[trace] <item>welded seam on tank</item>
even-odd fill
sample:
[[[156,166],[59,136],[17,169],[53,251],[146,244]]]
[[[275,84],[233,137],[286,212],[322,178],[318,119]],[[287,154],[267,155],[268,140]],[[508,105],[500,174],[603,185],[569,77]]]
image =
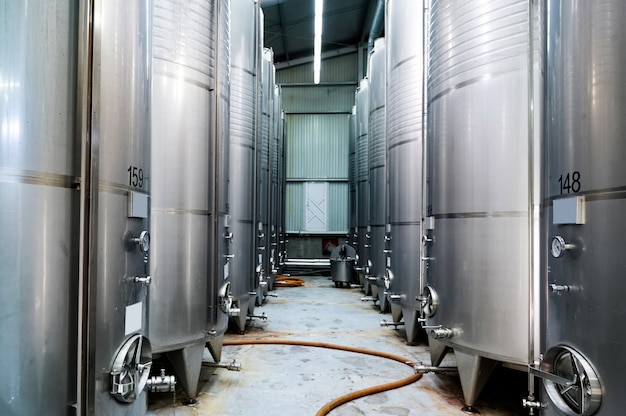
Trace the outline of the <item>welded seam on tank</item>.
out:
[[[219,97],[224,100],[227,104],[230,104],[230,95],[222,91],[222,92],[219,93]]]
[[[175,80],[179,81],[181,80],[188,84],[194,85],[208,91],[212,91],[215,89],[210,87],[207,83],[201,82],[185,76],[181,76],[180,74],[175,74],[168,71],[155,70],[154,72],[157,74],[162,75]],[[196,69],[191,67],[186,67],[193,70],[201,73],[207,76],[209,75],[204,73]],[[174,64],[180,65],[180,64],[172,61],[166,60],[164,61],[170,62]],[[185,67],[186,66],[182,65],[181,66]]]
[[[80,182],[80,177],[51,173],[18,169],[0,168],[0,182],[11,183],[19,183],[66,188],[76,188]]]
[[[231,70],[233,69],[237,69],[252,76],[256,76],[256,74],[252,71],[248,69],[237,65],[231,64]]]
[[[171,208],[158,208],[152,207],[150,211],[157,212],[173,214],[188,214],[202,216],[211,216],[212,212],[208,210],[189,209]]]
[[[420,57],[421,59],[421,55],[413,55],[397,63],[393,66],[392,65],[391,69],[394,70],[410,61],[419,59]]]
[[[428,102],[429,105],[434,102],[446,95],[460,89],[468,86],[474,84],[489,80],[495,78],[499,76],[506,75],[517,71],[509,69],[506,70],[494,72],[482,75],[459,83],[433,96]]]
[[[235,223],[248,224],[253,224],[257,222],[253,220],[237,219],[233,219],[231,220]]]
[[[626,186],[621,187],[607,188],[594,190],[584,191],[573,194],[553,196],[543,200],[543,205],[552,205],[553,201],[557,199],[579,196],[584,196],[587,202],[590,201],[597,201],[619,199],[626,199]]]
[[[421,221],[396,221],[394,222],[390,222],[390,225],[394,226],[397,225],[414,225],[418,226],[421,225]]]
[[[122,195],[127,195],[130,191],[137,193],[143,194],[148,196],[151,194],[147,191],[142,189],[134,188],[129,186],[111,182],[103,181],[99,181],[98,192],[103,192]]]
[[[232,139],[238,137],[234,135],[231,135],[231,145],[233,145],[254,150],[255,150],[255,145],[251,144],[250,143],[249,145],[250,141],[248,138],[244,138],[245,141],[236,141]]]
[[[492,212],[476,212],[454,213],[449,213],[435,214],[431,216],[437,219],[454,219],[477,218],[490,218],[513,217],[524,217],[528,216],[528,211],[494,211]]]
[[[413,139],[409,139],[405,140],[395,143],[392,145],[388,146],[388,150],[394,149],[396,147],[413,142],[420,142],[423,140],[422,139],[421,135]]]

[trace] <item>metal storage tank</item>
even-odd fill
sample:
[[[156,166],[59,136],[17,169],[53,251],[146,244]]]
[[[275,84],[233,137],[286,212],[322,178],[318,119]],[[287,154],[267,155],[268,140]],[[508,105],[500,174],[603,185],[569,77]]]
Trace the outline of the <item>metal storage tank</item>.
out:
[[[79,69],[93,69],[88,80],[80,86],[82,95],[91,92],[82,116],[86,130],[83,172],[86,178],[82,191],[83,227],[80,240],[85,246],[81,253],[81,281],[80,342],[81,353],[79,413],[84,414],[111,415],[134,415],[146,413],[147,401],[144,392],[151,365],[151,352],[147,332],[150,243],[149,229],[151,176],[150,163],[151,20],[151,1],[94,1],[92,11],[92,66],[80,60]]]
[[[259,68],[257,63],[259,58],[257,51],[258,41],[259,5],[253,0],[231,0],[231,61],[230,70],[231,80],[230,103],[229,190],[228,196],[231,219],[231,240],[230,248],[233,258],[229,267],[232,294],[235,304],[241,311],[239,317],[233,319],[240,331],[244,330],[248,312],[253,315],[257,288],[255,271],[256,261],[255,242],[256,236],[255,215],[256,147],[257,90]]]
[[[427,283],[423,296],[433,363],[439,365],[446,347],[454,348],[467,407],[471,407],[497,361],[524,370],[536,359],[537,327],[534,321],[537,317],[539,198],[538,173],[541,99],[534,88],[542,85],[539,68],[541,36],[537,4],[519,0],[467,2],[440,0],[431,3],[428,90],[428,210]]]
[[[368,171],[369,177],[370,194],[369,202],[370,206],[369,211],[370,239],[369,258],[371,265],[368,277],[371,283],[373,301],[378,301],[378,305],[381,311],[386,312],[389,305],[385,294],[384,279],[386,272],[386,261],[387,239],[390,237],[386,234],[387,214],[386,139],[386,110],[385,105],[386,87],[386,50],[384,38],[377,38],[370,56],[368,72],[369,88],[369,167]]]
[[[416,300],[423,288],[421,270],[421,231],[423,190],[423,155],[425,130],[424,115],[424,87],[425,62],[424,39],[424,2],[411,0],[388,0],[386,25],[388,90],[387,95],[387,161],[389,218],[390,230],[387,282],[391,310],[394,324],[403,319],[408,343],[414,342],[420,330],[418,318],[420,303]]]
[[[214,243],[212,267],[209,272],[208,305],[207,347],[216,363],[220,361],[224,335],[228,327],[229,317],[237,318],[242,312],[238,305],[235,305],[231,289],[230,269],[234,255],[231,252],[230,246],[232,238],[232,219],[230,215],[229,200],[229,190],[230,110],[230,21],[231,17],[230,8],[230,0],[216,0],[217,31],[216,86],[215,94],[216,98],[216,122],[214,127],[216,139],[214,143],[212,176],[209,183],[215,183],[215,198],[213,202],[215,209],[213,232],[213,239]],[[246,315],[246,310],[242,313]]]
[[[369,103],[369,83],[367,78],[363,78],[360,82],[355,95],[357,126],[356,151],[357,179],[357,196],[358,200],[357,207],[358,212],[357,217],[357,240],[358,244],[356,248],[357,254],[356,270],[365,295],[370,293],[370,285],[366,277],[369,273],[369,190],[369,150],[368,146],[369,110],[368,101]]]
[[[546,262],[542,268],[543,330],[541,370],[561,378],[541,376],[546,394],[540,400],[546,406],[540,413],[546,415],[615,415],[623,413],[626,402],[623,385],[623,374],[626,364],[624,349],[626,334],[621,323],[624,309],[624,285],[622,275],[626,268],[624,230],[620,223],[626,208],[625,196],[626,168],[623,159],[626,149],[624,138],[626,131],[626,86],[623,79],[626,68],[626,36],[623,23],[626,19],[626,3],[620,0],[584,1],[562,1],[550,0],[548,4],[546,123],[545,213],[543,220],[545,239],[541,253]]]
[[[271,223],[270,227],[271,235],[271,248],[270,259],[273,279],[272,282],[272,289],[275,276],[281,272],[282,254],[281,236],[283,231],[284,216],[281,190],[282,186],[281,173],[283,136],[283,127],[281,89],[279,85],[274,85],[273,108],[272,120],[273,120],[272,138],[270,152],[270,171],[271,175],[270,214]]]
[[[278,191],[279,201],[278,206],[279,210],[278,221],[278,249],[279,253],[278,274],[282,273],[287,256],[286,249],[286,176],[285,157],[285,112],[283,111],[282,90],[281,85],[276,85],[278,96],[274,98],[278,100],[278,113],[277,115],[278,121]]]
[[[151,313],[149,330],[153,353],[166,353],[189,397],[195,399],[205,343],[216,344],[213,353],[221,351],[219,343],[226,327],[214,328],[218,317],[215,311],[219,286],[226,284],[224,273],[227,262],[223,228],[219,237],[217,228],[224,224],[224,213],[218,217],[217,199],[223,203],[226,174],[219,171],[225,160],[220,153],[225,141],[224,135],[218,135],[217,114],[218,93],[228,93],[228,56],[218,73],[216,65],[223,60],[218,60],[217,45],[228,47],[228,38],[218,37],[218,30],[227,28],[229,14],[218,15],[218,3],[222,12],[227,11],[221,1],[196,0],[182,4],[171,0],[154,0],[153,15],[152,165],[153,169],[152,186],[151,222],[153,241],[151,269],[152,285],[150,292]],[[220,111],[225,104],[223,97],[219,97]],[[219,74],[221,86],[215,81]]]
[[[358,242],[357,235],[357,179],[357,162],[356,155],[357,123],[356,106],[353,105],[351,113],[349,116],[349,157],[348,161],[349,165],[348,171],[349,199],[348,226],[349,224],[348,237],[348,243],[352,248],[357,247]]]
[[[257,144],[257,181],[256,185],[257,217],[257,253],[258,257],[257,270],[259,274],[259,285],[260,289],[257,294],[257,304],[261,305],[265,300],[269,290],[273,289],[273,282],[271,260],[270,198],[271,186],[270,161],[270,152],[273,124],[274,73],[273,56],[273,50],[265,48],[263,52],[261,66],[261,75],[259,93],[259,125]]]
[[[75,390],[77,322],[78,249],[79,155],[80,144],[76,132],[78,23],[79,19],[78,1],[26,2],[3,2],[2,21],[0,28],[0,177],[0,309],[2,333],[0,337],[0,414],[9,415],[69,414],[68,404],[76,402]]]

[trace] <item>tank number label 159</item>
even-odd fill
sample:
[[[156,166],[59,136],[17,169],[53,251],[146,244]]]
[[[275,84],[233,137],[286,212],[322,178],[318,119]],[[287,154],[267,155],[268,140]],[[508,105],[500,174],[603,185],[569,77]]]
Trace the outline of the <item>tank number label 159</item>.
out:
[[[560,192],[561,195],[565,194],[576,193],[580,191],[581,184],[580,181],[580,172],[575,171],[565,175],[561,175],[558,180]]]
[[[144,175],[143,169],[136,166],[131,165],[127,170],[127,171],[129,175],[129,186],[132,186],[141,188],[143,187]]]

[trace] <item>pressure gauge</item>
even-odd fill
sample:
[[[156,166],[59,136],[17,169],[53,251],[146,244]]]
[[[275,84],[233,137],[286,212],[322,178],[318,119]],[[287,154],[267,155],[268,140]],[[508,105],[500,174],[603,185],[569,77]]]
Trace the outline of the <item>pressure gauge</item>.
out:
[[[563,237],[559,236],[555,236],[552,240],[551,247],[551,253],[554,258],[558,258],[562,257],[565,251],[573,249],[575,247],[574,244],[570,244],[566,243]]]
[[[148,231],[143,230],[138,238],[134,238],[133,240],[139,247],[142,252],[146,253],[149,251],[150,245],[150,236],[148,232]]]

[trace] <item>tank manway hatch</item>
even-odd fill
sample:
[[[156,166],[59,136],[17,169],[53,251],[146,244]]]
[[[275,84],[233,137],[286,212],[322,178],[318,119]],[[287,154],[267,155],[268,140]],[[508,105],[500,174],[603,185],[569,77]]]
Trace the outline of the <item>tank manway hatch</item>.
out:
[[[119,401],[125,403],[129,403],[135,400],[141,395],[147,384],[152,363],[152,354],[150,342],[147,338],[137,333],[131,337],[124,343],[115,356],[111,370],[111,394]]]
[[[531,366],[530,371],[535,375],[542,378],[545,390],[551,402],[565,415],[582,415],[589,416],[595,414],[600,407],[602,396],[602,390],[599,378],[590,362],[578,352],[571,348],[563,345],[559,345],[549,349],[545,354],[539,369]]]

